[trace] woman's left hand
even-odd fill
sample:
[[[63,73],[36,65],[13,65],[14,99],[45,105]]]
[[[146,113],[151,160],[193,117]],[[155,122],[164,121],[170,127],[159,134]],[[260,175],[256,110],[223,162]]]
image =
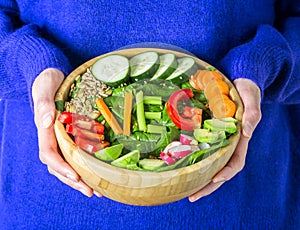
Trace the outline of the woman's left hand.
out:
[[[35,80],[32,87],[32,94],[34,105],[35,122],[37,127],[38,133],[39,151],[39,155],[41,162],[47,165],[49,173],[58,178],[59,180],[89,197],[93,196],[93,189],[83,182],[78,174],[63,158],[58,147],[53,125],[55,120],[56,113],[54,101],[54,95],[64,79],[64,75],[59,69],[49,68],[39,74],[39,75]],[[99,198],[102,194],[95,193]]]
[[[244,113],[242,119],[242,131],[240,139],[234,152],[230,160],[224,168],[214,176],[211,182],[206,186],[197,192],[189,196],[189,200],[193,202],[201,198],[210,194],[219,188],[225,182],[232,178],[244,168],[248,146],[250,140],[254,130],[262,117],[260,107],[261,99],[261,95],[259,87],[252,81],[248,79],[243,78],[239,78],[234,81],[235,86],[240,95],[241,98],[244,105]]]

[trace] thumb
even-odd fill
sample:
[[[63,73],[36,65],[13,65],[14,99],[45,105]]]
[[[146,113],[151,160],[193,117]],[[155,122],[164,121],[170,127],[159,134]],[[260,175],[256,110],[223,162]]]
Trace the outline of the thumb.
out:
[[[57,90],[64,78],[63,73],[56,69],[50,68],[45,70],[41,73],[39,75],[35,80],[32,87],[32,96],[34,104],[35,121],[37,126],[40,128],[47,128],[51,127],[54,122],[55,118],[55,110],[54,97]]]
[[[261,102],[261,95],[259,87],[252,81],[248,79],[242,78],[240,78],[236,80],[235,79],[234,83],[239,93],[241,98],[244,105],[244,112],[242,120],[243,131],[243,135],[246,137],[251,138],[253,132],[260,120],[262,115],[261,114],[260,104]]]
[[[35,117],[35,121],[36,125],[40,128],[48,128],[52,126],[54,122],[55,118],[55,113],[56,115],[53,99],[49,98],[46,98],[42,97],[44,98],[39,98],[34,104]]]

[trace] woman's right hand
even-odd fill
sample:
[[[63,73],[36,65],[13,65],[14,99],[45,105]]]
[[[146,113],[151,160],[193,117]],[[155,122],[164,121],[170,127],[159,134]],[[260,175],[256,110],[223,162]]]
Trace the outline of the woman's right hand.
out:
[[[32,87],[32,94],[34,105],[35,122],[38,131],[39,153],[40,161],[48,166],[48,171],[64,183],[81,192],[86,196],[91,197],[94,191],[80,179],[80,177],[68,163],[64,161],[59,151],[53,125],[55,120],[56,113],[54,101],[54,95],[64,79],[64,75],[59,69],[49,68],[40,73],[39,75],[35,80]],[[98,197],[102,195],[95,192]]]
[[[234,81],[235,86],[239,93],[243,103],[244,107],[244,113],[242,119],[242,131],[240,139],[234,152],[231,158],[225,167],[221,171],[217,173],[209,184],[194,194],[189,197],[190,201],[194,202],[202,197],[206,196],[210,194],[216,190],[223,184],[227,181],[231,179],[244,168],[248,147],[249,142],[256,127],[260,121],[262,116],[260,107],[261,101],[261,95],[260,88],[252,81],[248,79],[244,78],[239,78]]]

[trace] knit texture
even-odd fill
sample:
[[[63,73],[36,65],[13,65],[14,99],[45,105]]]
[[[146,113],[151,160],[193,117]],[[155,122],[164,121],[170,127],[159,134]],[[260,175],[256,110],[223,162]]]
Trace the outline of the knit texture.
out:
[[[300,0],[281,1],[269,0],[255,1],[203,0],[161,1],[153,0],[137,1],[129,0],[123,1],[45,0],[41,1],[11,0],[0,0],[0,141],[0,229],[194,229],[300,229],[300,127],[299,123],[300,111]],[[137,43],[141,46],[177,46],[218,67],[232,80],[242,77],[252,79],[261,89],[263,97],[262,108],[263,118],[254,133],[249,146],[245,168],[236,176],[211,195],[201,199],[195,203],[191,203],[186,199],[170,204],[152,207],[135,207],[118,203],[105,198],[87,198],[62,183],[48,173],[47,167],[40,162],[38,156],[38,142],[32,112],[31,85],[40,72],[47,68],[52,67],[62,70],[66,75],[75,67],[96,56],[124,47],[134,47]]]

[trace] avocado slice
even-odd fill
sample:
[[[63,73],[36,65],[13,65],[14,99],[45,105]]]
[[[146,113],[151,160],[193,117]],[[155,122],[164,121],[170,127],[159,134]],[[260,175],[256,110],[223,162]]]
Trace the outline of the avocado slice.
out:
[[[199,142],[213,144],[221,141],[227,138],[226,137],[225,131],[221,130],[222,131],[211,131],[207,129],[204,129],[198,128],[194,130],[194,136]]]
[[[212,131],[224,131],[229,134],[232,134],[237,132],[237,128],[236,123],[237,125],[237,120],[233,118],[225,118],[223,119],[208,119],[204,121],[204,123],[203,128]]]

